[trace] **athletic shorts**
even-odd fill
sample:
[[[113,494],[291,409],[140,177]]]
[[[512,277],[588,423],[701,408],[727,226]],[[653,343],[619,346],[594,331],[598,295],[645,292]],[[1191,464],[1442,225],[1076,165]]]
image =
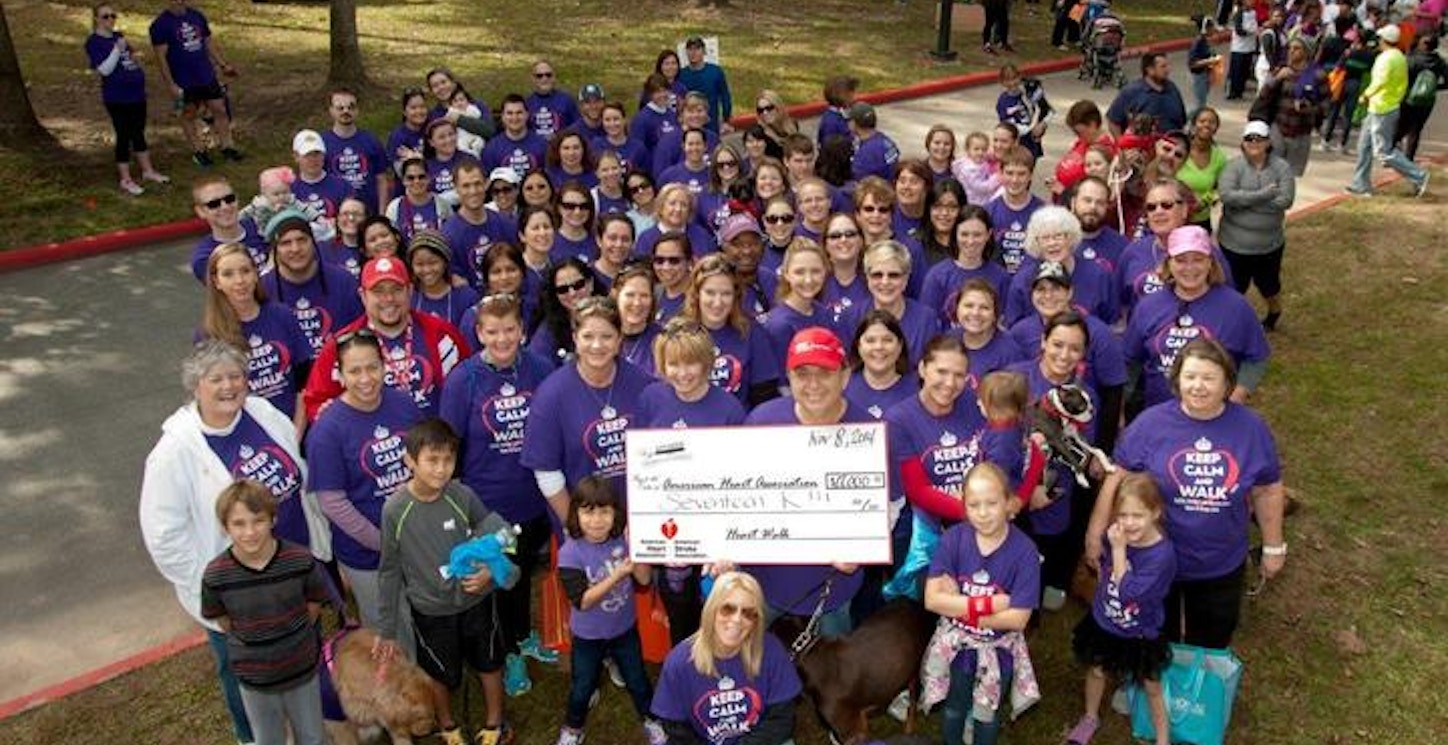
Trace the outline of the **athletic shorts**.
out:
[[[183,99],[186,104],[197,104],[225,98],[225,94],[219,82],[213,82],[205,85],[187,87],[183,88]]]
[[[451,690],[457,689],[463,680],[464,662],[483,674],[502,669],[508,649],[496,609],[495,594],[491,594],[482,601],[460,613],[447,616],[429,616],[416,611],[412,612],[417,640],[417,662],[424,671]]]

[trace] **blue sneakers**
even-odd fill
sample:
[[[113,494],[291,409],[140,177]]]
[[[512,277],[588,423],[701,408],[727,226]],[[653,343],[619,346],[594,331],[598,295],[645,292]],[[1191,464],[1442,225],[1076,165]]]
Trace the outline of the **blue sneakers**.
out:
[[[530,631],[529,636],[519,642],[520,655],[531,658],[540,662],[550,664],[558,663],[560,656],[558,652],[542,645],[540,637],[536,631]]]
[[[510,654],[506,656],[504,680],[506,694],[511,697],[519,696],[529,691],[533,685],[528,674],[526,660],[519,654]]]

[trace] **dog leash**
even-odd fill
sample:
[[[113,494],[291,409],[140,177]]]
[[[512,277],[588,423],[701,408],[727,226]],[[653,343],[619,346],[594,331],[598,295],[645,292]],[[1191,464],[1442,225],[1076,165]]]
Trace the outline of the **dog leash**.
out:
[[[791,642],[790,657],[792,662],[796,661],[810,650],[819,639],[818,630],[824,607],[831,593],[833,583],[838,575],[838,570],[832,570],[825,580],[795,601],[802,600],[817,589],[821,590],[819,598],[806,624],[805,629]]]

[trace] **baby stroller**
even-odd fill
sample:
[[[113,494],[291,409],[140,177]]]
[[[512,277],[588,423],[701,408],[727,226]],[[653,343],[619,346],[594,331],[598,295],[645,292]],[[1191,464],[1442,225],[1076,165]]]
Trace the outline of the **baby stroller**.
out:
[[[1098,89],[1109,82],[1120,88],[1125,84],[1125,75],[1121,65],[1121,56],[1126,35],[1123,22],[1113,14],[1106,10],[1086,23],[1082,39],[1082,60],[1077,77],[1082,80],[1090,80],[1093,88]]]

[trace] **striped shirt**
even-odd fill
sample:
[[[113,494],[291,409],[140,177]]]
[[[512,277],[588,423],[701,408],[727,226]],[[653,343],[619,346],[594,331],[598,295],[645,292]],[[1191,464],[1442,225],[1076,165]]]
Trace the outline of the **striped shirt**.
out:
[[[230,622],[227,640],[230,666],[240,681],[251,689],[280,690],[302,683],[315,672],[319,656],[319,636],[317,626],[308,615],[308,603],[325,601],[328,596],[318,567],[307,548],[279,539],[276,552],[263,568],[254,569],[239,562],[229,548],[207,564],[202,581],[201,614],[207,619],[226,617]]]

